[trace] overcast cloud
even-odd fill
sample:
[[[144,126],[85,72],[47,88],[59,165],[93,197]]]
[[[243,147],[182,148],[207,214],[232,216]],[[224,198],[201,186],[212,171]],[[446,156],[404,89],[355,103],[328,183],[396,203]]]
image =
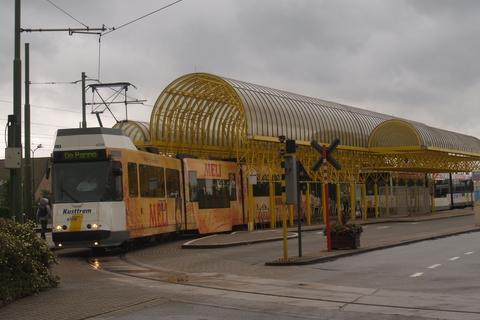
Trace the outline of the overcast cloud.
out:
[[[128,81],[138,88],[129,92],[130,96],[148,100],[147,105],[153,105],[160,92],[172,81],[185,73],[206,72],[411,119],[429,125],[480,137],[480,127],[476,117],[480,98],[480,65],[478,61],[480,45],[480,1],[406,0],[402,1],[368,0],[185,0],[165,10],[102,37],[100,79],[104,82]],[[65,33],[22,33],[22,60],[24,42],[30,42],[31,82],[78,81],[83,70],[92,78],[97,78],[98,54],[98,37],[91,35],[69,35]],[[31,85],[32,120],[32,146],[41,143],[48,147],[35,153],[44,156],[51,152],[56,129],[63,127],[77,127],[80,120],[81,93],[79,85]],[[130,1],[110,0],[51,0],[89,27],[118,26],[172,2],[147,0]],[[7,116],[12,112],[13,35],[14,0],[0,0],[0,67],[0,127],[4,128]],[[82,27],[78,23],[44,0],[22,0],[22,28],[51,28]],[[148,121],[151,107],[132,105],[129,110],[130,119]],[[119,118],[124,118],[124,109],[120,107],[113,109]],[[90,114],[87,120],[91,126],[98,124]],[[104,125],[113,125],[113,119],[104,117]],[[0,156],[3,157],[4,138],[2,131]],[[61,112],[50,108],[70,110]]]

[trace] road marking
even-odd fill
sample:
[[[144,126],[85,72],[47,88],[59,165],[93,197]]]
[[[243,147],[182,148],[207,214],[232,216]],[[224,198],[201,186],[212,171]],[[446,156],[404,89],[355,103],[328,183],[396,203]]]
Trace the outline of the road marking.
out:
[[[410,224],[414,225],[418,224],[418,222],[413,222]]]
[[[389,226],[380,226],[375,229],[386,229],[391,227]]]
[[[417,272],[419,273],[415,273],[411,275],[409,276],[413,278],[415,277],[418,277],[423,275],[423,272]]]
[[[190,245],[190,244],[202,239],[208,239],[206,238],[216,237],[217,235],[218,234],[214,234],[212,235],[207,236],[200,238],[194,239],[183,244],[183,245],[187,246]]]
[[[440,264],[436,264],[432,265],[426,268],[433,269],[434,269],[442,265]]]
[[[471,251],[463,253],[466,255],[470,255],[474,253],[474,251]]]
[[[458,257],[453,257],[448,260],[450,261],[454,261],[458,259],[460,259],[460,257],[456,256]]]

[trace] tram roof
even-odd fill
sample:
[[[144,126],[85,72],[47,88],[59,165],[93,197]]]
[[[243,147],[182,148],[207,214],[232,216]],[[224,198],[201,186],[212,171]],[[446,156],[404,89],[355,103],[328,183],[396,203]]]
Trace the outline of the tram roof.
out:
[[[180,77],[167,86],[158,98],[151,115],[150,128],[152,141],[169,141],[181,145],[207,145],[221,147],[237,147],[249,139],[271,141],[278,141],[278,135],[306,143],[312,140],[316,140],[321,143],[328,143],[338,137],[341,142],[341,148],[383,152],[421,151],[428,150],[445,152],[463,155],[480,156],[480,140],[472,136],[432,127],[425,124],[342,104],[311,97],[206,73],[192,73]]]

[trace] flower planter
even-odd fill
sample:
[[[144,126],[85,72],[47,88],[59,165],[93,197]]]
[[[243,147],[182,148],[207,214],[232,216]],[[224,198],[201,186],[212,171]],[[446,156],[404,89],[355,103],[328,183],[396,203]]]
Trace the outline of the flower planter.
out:
[[[360,247],[360,236],[361,232],[332,232],[331,235],[331,239],[332,249],[355,249],[359,247]]]

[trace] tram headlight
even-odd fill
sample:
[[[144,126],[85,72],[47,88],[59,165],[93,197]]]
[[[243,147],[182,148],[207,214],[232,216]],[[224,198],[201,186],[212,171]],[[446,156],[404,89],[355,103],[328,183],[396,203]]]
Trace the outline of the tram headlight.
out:
[[[62,226],[60,225],[58,225],[54,228],[58,231],[62,230]]]
[[[97,246],[98,246],[98,242],[94,242],[94,245]]]
[[[58,243],[58,247],[62,247],[62,244],[60,243]]]
[[[93,228],[91,229],[97,229],[98,227],[99,226],[95,223],[94,224],[93,223],[91,227]]]

